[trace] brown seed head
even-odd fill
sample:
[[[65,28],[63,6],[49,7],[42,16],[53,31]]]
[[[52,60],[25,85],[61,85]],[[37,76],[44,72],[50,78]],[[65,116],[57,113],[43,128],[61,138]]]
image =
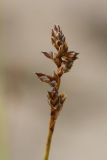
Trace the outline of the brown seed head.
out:
[[[58,93],[62,75],[70,70],[74,62],[78,57],[76,56],[79,54],[73,51],[68,51],[68,47],[66,41],[66,39],[62,31],[61,30],[59,24],[57,27],[56,24],[52,30],[51,37],[52,43],[56,49],[57,51],[57,53],[49,52],[42,52],[46,57],[52,60],[53,60],[57,67],[57,72],[56,70],[52,76],[40,73],[36,73],[36,74],[41,81],[44,82],[48,83],[52,88],[52,90],[48,92],[48,100],[52,110],[52,113],[55,113],[60,111],[66,98],[65,98],[64,94],[60,94]]]

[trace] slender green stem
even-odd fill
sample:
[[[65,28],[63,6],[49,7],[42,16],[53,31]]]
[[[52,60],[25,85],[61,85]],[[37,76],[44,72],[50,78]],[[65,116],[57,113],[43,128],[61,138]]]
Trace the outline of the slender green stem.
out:
[[[52,136],[54,131],[55,123],[54,119],[51,117],[50,120],[49,128],[47,140],[45,152],[44,160],[49,160],[50,146],[51,148]]]

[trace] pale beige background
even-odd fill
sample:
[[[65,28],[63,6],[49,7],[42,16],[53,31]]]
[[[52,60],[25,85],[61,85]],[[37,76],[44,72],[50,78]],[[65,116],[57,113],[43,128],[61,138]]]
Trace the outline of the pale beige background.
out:
[[[49,115],[49,107],[47,101],[46,94],[49,87],[38,80],[34,75],[35,72],[51,73],[55,68],[53,64],[40,53],[42,51],[48,51],[53,50],[50,39],[51,29],[55,23],[60,25],[67,39],[70,49],[80,52],[79,59],[75,63],[71,71],[63,77],[61,91],[64,91],[67,95],[67,100],[58,120],[53,139],[53,144],[50,157],[50,160],[107,160],[107,0],[53,0],[1,0],[0,3],[0,114],[0,125],[5,127],[0,127],[0,140],[1,138],[0,148],[3,158],[0,160],[42,160],[43,158],[44,147],[46,140],[47,130],[48,126],[47,126]]]

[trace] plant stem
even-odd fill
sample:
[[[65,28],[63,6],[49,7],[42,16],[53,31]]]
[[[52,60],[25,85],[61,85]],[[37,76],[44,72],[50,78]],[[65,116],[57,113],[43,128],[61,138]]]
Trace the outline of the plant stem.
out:
[[[52,136],[54,131],[55,123],[55,118],[54,120],[53,116],[51,116],[49,124],[49,128],[47,140],[45,152],[44,160],[48,160],[49,158],[50,149],[52,140]]]
[[[57,68],[56,72],[55,70],[52,76],[41,73],[36,73],[36,74],[41,81],[44,82],[48,83],[51,87],[52,88],[51,91],[48,91],[48,100],[51,110],[50,120],[48,134],[46,146],[44,158],[44,160],[49,160],[49,156],[52,139],[52,136],[53,134],[56,121],[61,110],[62,110],[63,104],[66,98],[63,93],[60,93],[59,95],[59,89],[61,81],[61,77],[62,77],[64,73],[68,72],[71,68],[73,64],[74,60],[78,59],[77,58],[78,53],[73,51],[69,51],[68,48],[66,41],[66,39],[62,31],[61,30],[59,24],[57,27],[56,24],[52,30],[51,37],[52,44],[55,48],[57,51],[57,53],[52,52],[46,53],[48,52],[42,52],[46,57],[52,60],[56,64]]]

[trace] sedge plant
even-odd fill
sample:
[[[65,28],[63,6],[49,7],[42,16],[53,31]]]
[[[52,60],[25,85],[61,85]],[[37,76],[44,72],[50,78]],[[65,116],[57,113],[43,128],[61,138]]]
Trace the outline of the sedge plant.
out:
[[[69,51],[68,48],[65,37],[59,25],[57,26],[55,25],[52,30],[51,34],[51,38],[52,44],[55,48],[56,50],[56,52],[42,52],[45,56],[54,62],[57,67],[57,68],[53,73],[52,75],[49,75],[41,73],[36,73],[36,74],[41,81],[44,82],[48,83],[50,85],[51,89],[48,93],[47,98],[48,96],[48,100],[50,107],[50,117],[48,134],[47,139],[45,150],[44,160],[49,160],[49,156],[52,139],[52,137],[54,130],[57,118],[58,118],[59,114],[62,109],[65,99],[66,99],[64,94],[63,93],[59,93],[60,83],[61,85],[61,79],[64,73],[68,73],[71,68],[73,64],[73,63],[77,58],[78,53],[73,51]]]

